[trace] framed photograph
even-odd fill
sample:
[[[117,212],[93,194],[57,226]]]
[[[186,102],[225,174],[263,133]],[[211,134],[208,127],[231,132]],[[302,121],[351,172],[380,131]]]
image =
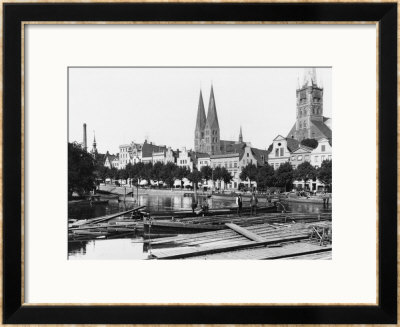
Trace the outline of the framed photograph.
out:
[[[3,324],[326,324],[397,324],[397,3],[113,3],[3,2]]]

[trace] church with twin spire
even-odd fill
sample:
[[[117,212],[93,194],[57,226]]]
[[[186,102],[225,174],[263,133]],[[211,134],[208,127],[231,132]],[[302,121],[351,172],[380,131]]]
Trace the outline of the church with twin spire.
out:
[[[220,140],[220,130],[213,87],[212,85],[209,100],[207,116],[206,116],[202,93],[201,89],[200,92],[195,131],[195,145],[194,147],[196,152],[206,153],[212,155],[222,154],[226,153],[228,148],[234,144],[243,143],[243,137],[241,128],[238,142],[225,140]]]

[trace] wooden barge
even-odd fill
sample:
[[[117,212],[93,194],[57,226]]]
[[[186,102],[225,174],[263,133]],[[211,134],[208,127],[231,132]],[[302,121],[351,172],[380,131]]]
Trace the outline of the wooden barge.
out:
[[[206,212],[202,209],[191,211],[193,210],[182,210],[166,211],[162,211],[148,212],[153,219],[177,218],[195,217],[204,216],[226,215],[233,214],[237,213],[237,207],[229,207],[227,208],[218,208],[210,209]],[[272,204],[265,206],[257,206],[257,213],[271,213],[278,212],[279,208],[276,204]],[[251,208],[246,206],[242,208],[242,214],[247,214],[251,212]]]
[[[147,233],[178,233],[182,234],[191,233],[197,233],[205,231],[220,230],[230,228],[225,224],[230,223],[238,224],[241,226],[248,226],[260,224],[267,222],[272,223],[287,223],[305,221],[312,221],[331,220],[331,213],[313,214],[289,213],[269,213],[256,216],[251,216],[239,217],[235,215],[224,216],[192,217],[182,218],[177,221],[167,220],[158,220],[148,219],[144,220],[143,225],[144,231]]]
[[[229,223],[225,225],[229,228],[223,230],[203,233],[180,235],[173,237],[147,241],[150,254],[149,259],[197,259],[210,260],[233,259],[255,259],[259,260],[268,259],[292,259],[296,258],[305,259],[309,257],[313,259],[330,259],[332,250],[331,241],[331,221],[320,221],[318,222],[305,222],[286,224],[265,223],[244,228],[236,224]],[[318,241],[312,237],[314,229],[323,230]]]

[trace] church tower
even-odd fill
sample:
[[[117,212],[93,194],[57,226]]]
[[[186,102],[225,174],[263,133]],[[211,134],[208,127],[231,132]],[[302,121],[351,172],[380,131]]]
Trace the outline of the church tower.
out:
[[[238,141],[239,143],[243,143],[242,126],[241,128],[240,126],[240,132]]]
[[[294,138],[300,141],[306,138],[314,138],[311,131],[312,121],[316,121],[323,122],[324,119],[323,114],[323,88],[319,86],[317,82],[316,69],[314,68],[306,68],[304,74],[304,78],[302,83],[296,91],[296,125]]]
[[[93,145],[91,153],[95,158],[98,153],[97,149],[97,145],[95,137],[95,132],[94,134]]]
[[[217,114],[214,93],[212,85],[211,88],[207,117],[205,128],[205,152],[211,155],[220,153],[220,132]]]
[[[206,123],[206,117],[203,99],[201,89],[200,92],[198,108],[195,131],[195,145],[194,147],[196,152],[205,152],[205,147],[204,143],[205,131],[204,131]]]

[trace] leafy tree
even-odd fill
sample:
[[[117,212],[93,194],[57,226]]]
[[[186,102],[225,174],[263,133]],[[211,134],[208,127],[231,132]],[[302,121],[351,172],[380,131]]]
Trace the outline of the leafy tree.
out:
[[[321,163],[321,167],[318,169],[317,173],[317,177],[325,186],[326,187],[330,188],[332,184],[332,160],[325,160]]]
[[[221,167],[219,166],[217,166],[213,171],[213,177],[212,175],[213,181],[219,181],[219,185],[220,183],[223,179],[223,171]]]
[[[103,165],[101,166],[100,166],[96,169],[95,174],[96,178],[102,180],[103,184],[105,180],[109,175],[109,171],[111,170],[107,167]]]
[[[118,169],[116,167],[112,167],[108,173],[108,177],[112,179],[113,180],[117,180],[118,178]]]
[[[132,183],[133,173],[133,166],[130,162],[126,165],[125,169],[126,173],[128,179],[130,179],[130,184]]]
[[[141,180],[145,178],[144,171],[144,163],[142,162],[138,162],[133,165],[131,171],[131,176],[134,180],[138,180],[139,184],[141,181]]]
[[[266,165],[259,168],[256,177],[257,187],[259,187],[263,189],[267,189],[269,187],[275,186],[276,182],[275,173],[274,169],[271,165],[267,164]]]
[[[190,171],[186,166],[178,166],[175,172],[175,177],[181,181],[181,189],[183,185],[183,179],[187,177],[189,175]]]
[[[168,164],[163,165],[163,167],[161,173],[161,179],[171,188],[172,188],[176,179],[176,175],[177,165],[171,162],[166,163]]]
[[[252,164],[249,164],[245,167],[243,167],[241,172],[239,176],[241,180],[249,180],[251,186],[251,182],[256,180],[258,170],[257,169],[256,165]]]
[[[124,181],[127,182],[127,180],[129,177],[129,176],[128,172],[126,168],[125,168],[118,170],[118,179],[126,180]]]
[[[202,173],[202,177],[206,182],[207,184],[208,180],[211,180],[213,176],[213,172],[211,167],[209,166],[204,166],[200,169],[201,175]]]
[[[286,163],[280,165],[278,169],[276,170],[275,171],[275,185],[279,187],[285,187],[286,192],[287,191],[291,188],[294,178],[294,172],[292,167],[290,163],[286,161]]]
[[[192,172],[191,172],[187,175],[187,179],[192,183],[195,191],[197,190],[197,187],[198,183],[202,181],[202,176],[201,172],[199,172],[195,167]]]
[[[317,174],[315,167],[310,164],[310,163],[306,161],[298,166],[295,172],[294,176],[297,180],[301,180],[305,182],[306,183],[311,179],[315,179],[316,177],[316,172]]]
[[[226,185],[230,183],[233,179],[233,177],[229,171],[224,167],[222,167],[221,170],[222,179],[224,182],[224,187],[225,189]]]
[[[301,142],[302,145],[309,147],[313,149],[317,148],[318,146],[318,141],[314,139],[303,139]]]
[[[148,184],[149,185],[150,185],[150,181],[152,178],[152,172],[153,164],[150,162],[144,164],[142,174],[142,179],[143,179],[147,180]]]
[[[73,191],[81,195],[94,189],[96,184],[95,183],[95,163],[93,157],[83,149],[79,144],[75,143],[68,143],[68,195],[71,199]]]
[[[152,165],[151,176],[153,180],[157,181],[157,185],[159,185],[159,182],[162,178],[162,172],[164,164],[161,162],[156,162],[153,166]]]

